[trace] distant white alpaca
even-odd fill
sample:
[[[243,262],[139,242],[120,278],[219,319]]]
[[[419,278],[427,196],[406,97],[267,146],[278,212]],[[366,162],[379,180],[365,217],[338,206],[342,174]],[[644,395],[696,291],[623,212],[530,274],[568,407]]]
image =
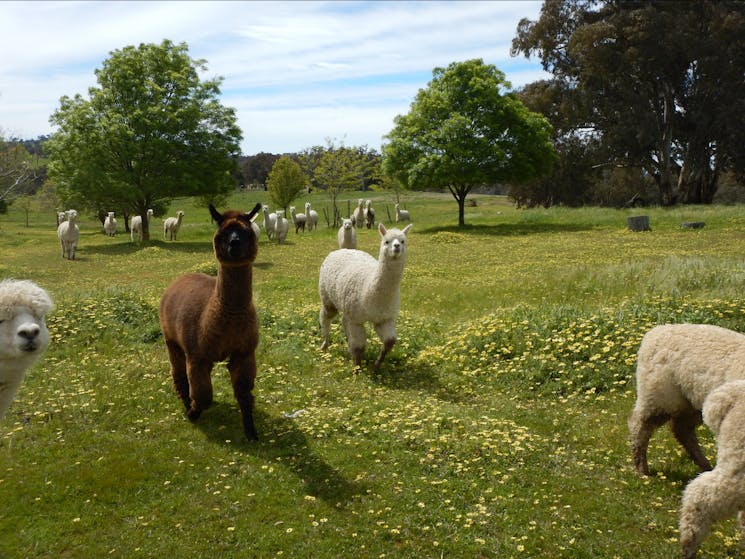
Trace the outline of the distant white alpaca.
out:
[[[57,232],[60,242],[62,250],[62,257],[67,259],[74,260],[79,237],[79,226],[76,224],[77,214],[76,210],[72,209],[67,211],[67,220],[59,224]]]
[[[305,202],[305,211],[307,231],[311,231],[317,228],[318,218],[318,213],[314,210],[312,210],[310,202]]]
[[[108,213],[103,225],[106,235],[113,237],[116,233],[117,221],[114,217],[114,212],[108,212]]]
[[[357,245],[356,232],[351,219],[344,219],[342,225],[338,230],[337,237],[339,248],[356,249]]]
[[[131,239],[132,243],[136,234],[138,241],[142,241],[143,231],[142,217],[139,215],[137,215],[132,218],[130,226]],[[153,215],[153,210],[148,208],[147,213],[147,219],[148,227],[150,222]]]
[[[319,276],[319,292],[321,301],[320,320],[323,343],[320,349],[325,350],[328,346],[331,320],[340,312],[348,344],[348,351],[357,366],[361,365],[366,341],[365,322],[372,323],[383,345],[374,365],[377,369],[396,342],[396,320],[400,305],[400,285],[406,260],[406,235],[412,226],[408,225],[403,231],[396,229],[387,230],[381,222],[378,228],[381,236],[379,256],[377,260],[362,250],[340,249],[330,253],[321,266]]]
[[[281,211],[277,211],[275,214],[276,234],[279,245],[280,244],[284,243],[287,237],[288,232],[289,228],[289,223],[287,219],[283,217]]]
[[[167,218],[164,222],[164,241],[169,236],[171,241],[175,241],[177,237],[178,232],[181,226],[184,215],[184,211],[177,211],[177,217],[171,217]]]
[[[58,225],[64,221],[66,220],[66,212],[58,212],[57,217],[57,223]]]
[[[367,199],[365,203],[364,214],[365,223],[367,228],[370,229],[374,227],[375,221],[375,214],[374,210],[371,205],[371,200]]]
[[[263,223],[264,229],[269,239],[273,239],[276,234],[276,221],[277,217],[275,213],[270,213],[267,205],[263,205],[262,210],[264,219]]]
[[[351,218],[356,228],[361,228],[365,225],[364,208],[364,199],[358,199],[358,205],[354,210]]]
[[[2,419],[10,406],[23,380],[26,371],[42,354],[49,344],[50,338],[44,316],[51,310],[53,303],[47,292],[31,281],[6,279],[0,282],[0,419]]]
[[[397,223],[400,221],[410,221],[410,216],[409,211],[405,210],[401,210],[398,202],[395,205],[395,219]]]
[[[306,222],[306,215],[301,213],[296,213],[296,208],[293,206],[290,207],[290,212],[293,223],[295,226],[296,235],[301,228],[305,232]]]

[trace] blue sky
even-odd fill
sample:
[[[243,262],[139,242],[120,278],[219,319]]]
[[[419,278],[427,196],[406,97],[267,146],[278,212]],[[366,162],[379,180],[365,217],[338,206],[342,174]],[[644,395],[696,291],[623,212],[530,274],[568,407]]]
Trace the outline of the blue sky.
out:
[[[203,2],[197,1],[135,2],[106,1],[0,2],[0,120],[0,130],[5,137],[31,138],[54,132],[48,121],[63,95],[87,94],[88,88],[96,85],[94,72],[113,50],[142,43],[159,43],[164,39],[188,43],[191,58],[207,60],[206,77],[222,76],[222,103],[235,109],[243,133],[242,152],[248,155],[263,151],[276,153],[295,152],[314,145],[324,145],[327,138],[351,146],[365,145],[378,150],[397,114],[405,114],[419,89],[427,86],[435,67],[478,57],[502,70],[514,88],[546,77],[537,59],[511,58],[508,52],[520,18],[537,19],[542,2],[526,0],[427,2],[381,1]]]

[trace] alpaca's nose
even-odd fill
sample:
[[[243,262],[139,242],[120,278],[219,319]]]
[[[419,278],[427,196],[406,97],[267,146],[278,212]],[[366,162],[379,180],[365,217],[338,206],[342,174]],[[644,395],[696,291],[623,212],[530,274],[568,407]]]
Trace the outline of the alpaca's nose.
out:
[[[40,331],[39,325],[35,324],[22,325],[18,330],[18,335],[26,340],[31,341],[35,339],[38,335]]]

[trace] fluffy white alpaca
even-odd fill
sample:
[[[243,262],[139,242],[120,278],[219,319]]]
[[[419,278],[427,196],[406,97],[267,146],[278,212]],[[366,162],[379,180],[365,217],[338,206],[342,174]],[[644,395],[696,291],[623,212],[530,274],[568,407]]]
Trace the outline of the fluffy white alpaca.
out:
[[[745,537],[745,465],[745,386],[745,380],[737,380],[720,385],[709,394],[703,405],[703,420],[716,436],[717,442],[717,465],[712,471],[703,473],[688,484],[683,495],[680,516],[680,534],[681,554],[684,559],[692,559],[714,522],[730,517],[737,512],[742,536]]]
[[[400,209],[400,205],[397,203],[395,206],[395,220],[398,224],[399,221],[410,221],[410,216],[409,211]]]
[[[353,249],[357,249],[357,241],[355,229],[351,219],[343,219],[342,224],[337,233],[337,237],[339,248]]]
[[[361,366],[366,340],[365,322],[372,322],[383,345],[374,365],[377,369],[396,341],[396,320],[400,305],[400,286],[407,254],[406,245],[406,236],[412,225],[408,225],[403,231],[396,229],[387,230],[382,223],[378,225],[381,238],[379,256],[377,260],[367,253],[359,250],[341,249],[331,252],[324,261],[320,269],[319,280],[319,292],[321,301],[320,320],[323,342],[321,349],[327,349],[331,321],[340,311],[350,354],[357,366]]]
[[[701,410],[705,399],[712,390],[727,381],[745,379],[745,335],[718,326],[698,324],[659,325],[646,333],[638,351],[636,378],[637,399],[628,423],[633,461],[638,472],[648,476],[647,447],[654,430],[669,421],[676,439],[680,442],[693,460],[704,471],[712,468],[700,447],[695,430],[701,422]]]
[[[311,231],[317,228],[318,218],[318,213],[314,210],[312,210],[310,202],[306,202],[304,207],[305,211],[307,231]]]
[[[270,240],[273,239],[276,234],[276,221],[277,217],[275,213],[270,213],[267,205],[263,205],[262,209],[263,215],[263,225],[266,232],[267,236]]]
[[[60,223],[57,232],[60,242],[62,250],[62,257],[74,260],[79,237],[79,226],[76,224],[77,214],[76,210],[71,209],[66,212],[67,216],[67,220]]]
[[[178,232],[181,226],[184,215],[183,211],[177,211],[177,217],[171,217],[167,218],[164,222],[164,239],[165,241],[169,236],[171,240],[175,241],[177,237]]]
[[[286,239],[289,229],[289,223],[287,219],[283,217],[281,211],[277,211],[275,215],[276,236],[279,244],[284,243]]]
[[[294,224],[296,233],[296,235],[301,228],[305,232],[306,222],[306,215],[302,213],[296,213],[296,208],[293,206],[290,207],[290,212],[293,224]]]
[[[364,199],[358,199],[358,204],[353,211],[351,219],[356,228],[361,228],[365,225],[364,208]]]
[[[142,241],[143,233],[142,229],[143,229],[142,217],[139,214],[131,218],[130,229],[131,239],[132,243],[137,235],[138,241]],[[147,222],[149,226],[149,224],[153,215],[153,210],[148,208],[147,213]]]
[[[53,303],[47,292],[29,280],[15,280],[7,279],[0,282],[0,419],[2,419],[10,406],[22,382],[26,371],[43,353],[49,344],[50,339],[44,316],[51,310]]]
[[[106,235],[113,237],[116,233],[117,221],[114,216],[114,212],[108,212],[108,213],[103,225]]]

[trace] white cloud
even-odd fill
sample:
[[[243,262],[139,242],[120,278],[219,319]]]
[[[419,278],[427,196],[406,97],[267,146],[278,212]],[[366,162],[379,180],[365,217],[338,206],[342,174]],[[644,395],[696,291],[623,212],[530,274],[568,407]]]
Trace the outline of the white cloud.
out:
[[[0,130],[26,138],[51,132],[48,120],[63,95],[87,94],[87,89],[95,84],[94,72],[113,50],[145,42],[159,42],[166,38],[188,44],[192,57],[208,60],[207,77],[222,76],[223,103],[235,107],[244,133],[243,152],[248,154],[260,151],[285,152],[324,143],[325,137],[343,139],[347,145],[365,144],[378,149],[383,135],[390,130],[394,116],[406,111],[417,90],[427,85],[433,68],[469,58],[481,58],[503,70],[514,87],[545,77],[537,61],[509,58],[509,49],[519,19],[538,17],[541,1],[413,2],[191,2],[0,2],[0,48],[5,55],[0,62]]]

